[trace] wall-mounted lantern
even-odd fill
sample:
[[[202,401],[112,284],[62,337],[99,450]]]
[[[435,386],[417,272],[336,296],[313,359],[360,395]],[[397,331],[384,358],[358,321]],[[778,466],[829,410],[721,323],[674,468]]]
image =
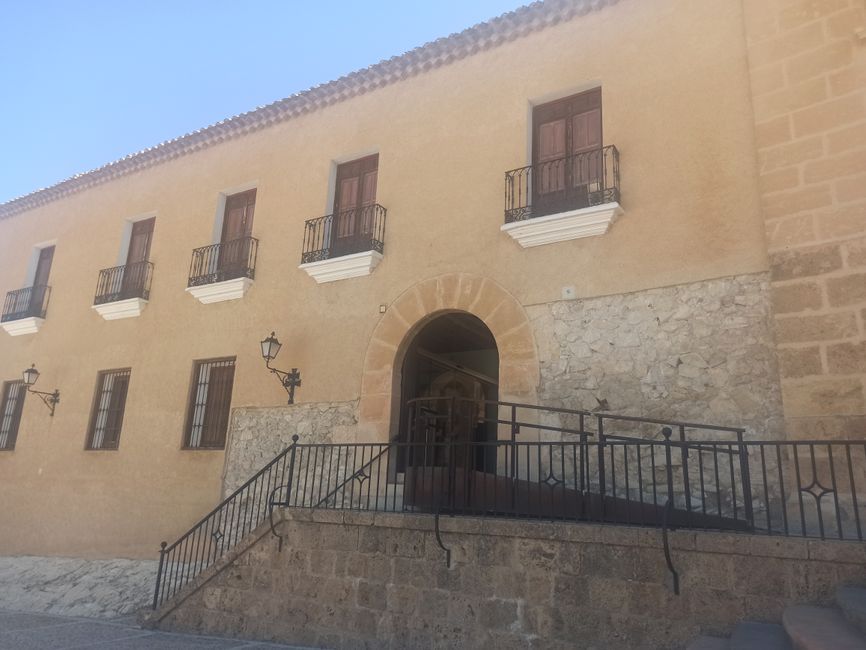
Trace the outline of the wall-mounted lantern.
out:
[[[56,405],[60,400],[60,391],[56,389],[51,393],[34,390],[32,387],[36,382],[40,375],[39,371],[35,368],[35,364],[32,364],[31,367],[23,371],[23,380],[27,391],[40,397],[45,405],[50,409],[50,417],[54,415]]]
[[[288,404],[294,404],[294,394],[295,388],[301,386],[301,381],[300,374],[297,368],[292,368],[290,372],[281,371],[270,366],[270,362],[275,359],[281,349],[282,345],[276,337],[275,332],[271,332],[270,336],[261,341],[261,350],[263,359],[266,361],[266,366],[271,372],[277,376],[281,384],[289,395]]]

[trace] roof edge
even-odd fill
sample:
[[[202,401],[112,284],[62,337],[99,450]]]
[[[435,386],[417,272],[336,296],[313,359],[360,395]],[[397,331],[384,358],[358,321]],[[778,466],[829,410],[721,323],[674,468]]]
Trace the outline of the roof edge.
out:
[[[620,0],[540,0],[448,36],[432,41],[401,54],[274,102],[136,152],[92,170],[75,175],[46,188],[40,189],[0,204],[0,221],[84,190],[268,127],[424,73],[541,30],[616,3]]]

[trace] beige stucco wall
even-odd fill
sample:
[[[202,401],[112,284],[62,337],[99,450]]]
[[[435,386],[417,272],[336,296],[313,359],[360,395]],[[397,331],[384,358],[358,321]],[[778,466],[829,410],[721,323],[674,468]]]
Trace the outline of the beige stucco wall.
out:
[[[575,285],[579,297],[592,297],[767,270],[759,203],[743,22],[739,2],[624,1],[430,72],[0,221],[0,292],[22,287],[33,245],[56,239],[51,300],[44,328],[35,336],[0,336],[0,380],[14,379],[33,361],[42,372],[41,389],[60,388],[63,397],[53,420],[35,398],[27,401],[15,452],[0,452],[0,553],[151,556],[161,540],[181,533],[219,498],[224,453],[180,450],[192,360],[237,354],[233,407],[283,404],[284,392],[263,368],[257,342],[274,328],[285,345],[277,366],[298,366],[303,373],[302,402],[341,402],[359,399],[367,345],[381,317],[379,310],[422,280],[453,271],[491,278],[525,307],[559,299],[562,286]],[[530,104],[601,83],[603,90],[604,139],[620,149],[624,215],[605,236],[523,250],[499,230],[503,217],[503,171],[526,164]],[[378,201],[388,209],[384,260],[370,277],[318,285],[299,269],[304,220],[326,214],[332,162],[376,150],[380,156]],[[218,193],[253,181],[258,189],[253,235],[261,239],[255,285],[242,300],[203,306],[184,292],[191,249],[211,243]],[[155,266],[150,303],[139,318],[106,323],[90,307],[99,269],[117,265],[123,220],[150,211],[157,215],[151,258]],[[84,452],[84,439],[98,369],[133,368],[119,451]]]

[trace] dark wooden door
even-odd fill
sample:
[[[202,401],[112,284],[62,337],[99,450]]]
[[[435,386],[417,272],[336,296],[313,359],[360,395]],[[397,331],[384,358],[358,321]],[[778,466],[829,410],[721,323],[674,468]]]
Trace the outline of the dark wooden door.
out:
[[[603,169],[601,154],[602,140],[601,89],[593,90],[536,107],[533,111],[533,215],[538,216],[588,206],[588,194],[600,178]]]
[[[47,289],[55,249],[54,245],[40,250],[39,257],[34,277],[29,306],[29,315],[34,316],[41,316],[44,306]]]
[[[248,266],[249,250],[249,237],[251,236],[256,196],[256,189],[247,191],[227,197],[224,215],[218,266],[221,273],[221,279],[230,279],[244,275]]]
[[[337,171],[334,206],[334,219],[331,232],[331,257],[335,257],[368,250],[372,239],[378,168],[378,153],[355,161],[339,165]]]
[[[121,290],[121,298],[142,297],[147,274],[146,262],[149,258],[149,253],[155,221],[155,217],[133,223],[126,263],[123,274],[123,280]]]

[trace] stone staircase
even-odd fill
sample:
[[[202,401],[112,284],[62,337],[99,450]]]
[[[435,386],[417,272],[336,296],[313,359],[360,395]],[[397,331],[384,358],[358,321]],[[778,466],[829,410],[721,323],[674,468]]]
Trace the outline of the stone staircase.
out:
[[[836,608],[799,605],[786,608],[783,613],[781,625],[746,621],[738,624],[729,639],[705,636],[697,638],[685,650],[866,650],[866,589],[851,587],[839,587],[835,594]]]

